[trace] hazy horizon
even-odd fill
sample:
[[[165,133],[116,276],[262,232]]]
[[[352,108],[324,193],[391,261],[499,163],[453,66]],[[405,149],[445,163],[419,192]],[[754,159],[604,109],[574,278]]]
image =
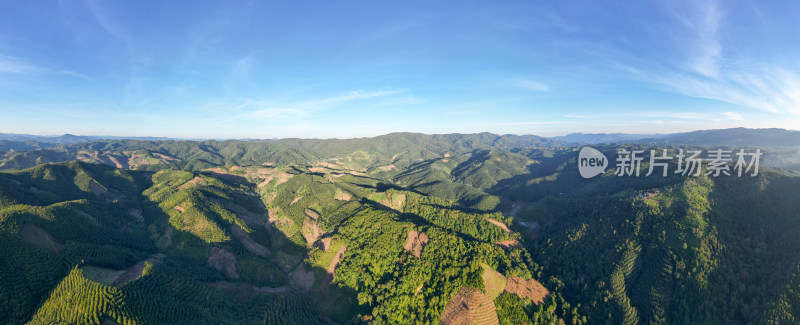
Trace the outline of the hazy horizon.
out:
[[[623,135],[636,135],[663,136],[673,134],[701,131],[724,130],[734,128],[713,128],[711,129],[698,129],[679,132],[663,133],[636,133],[614,132],[583,132],[579,131],[570,133],[550,136],[545,136],[533,133],[520,134],[510,133],[499,133],[486,131],[474,132],[461,132],[443,133],[439,132],[429,133],[404,131],[390,132],[373,135],[354,137],[299,137],[267,138],[237,138],[231,137],[209,138],[187,138],[173,137],[154,135],[120,135],[98,134],[81,134],[75,133],[53,134],[37,134],[23,133],[3,132],[0,129],[0,135],[5,134],[10,134],[22,136],[51,137],[69,136],[86,137],[95,137],[101,139],[105,137],[117,139],[149,138],[160,139],[199,141],[212,140],[222,141],[231,140],[273,140],[290,139],[294,138],[299,139],[318,139],[322,140],[333,139],[345,140],[359,138],[369,138],[398,133],[412,133],[430,135],[461,134],[471,134],[490,133],[498,135],[533,136],[537,136],[545,138],[556,138],[575,134],[594,135],[612,135],[616,134]],[[773,128],[746,128],[751,130],[774,129],[779,129],[796,132],[800,132],[798,129]]]
[[[735,127],[792,129],[800,125],[800,65],[795,58],[800,43],[795,42],[797,2],[749,3],[677,1],[628,4],[507,2],[502,4],[448,2],[404,4],[347,3],[317,3],[313,11],[296,4],[194,2],[189,5],[166,3],[78,1],[41,4],[10,2],[0,6],[0,131],[10,133],[47,134],[86,134],[188,138],[353,138],[397,132],[531,134],[550,137],[574,133],[670,133]]]

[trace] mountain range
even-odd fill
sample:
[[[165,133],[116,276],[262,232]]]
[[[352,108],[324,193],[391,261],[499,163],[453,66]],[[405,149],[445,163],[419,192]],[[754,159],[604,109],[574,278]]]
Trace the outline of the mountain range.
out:
[[[620,135],[583,135],[555,139],[527,135],[395,133],[371,138],[345,139],[213,140],[97,139],[67,143],[6,140],[0,168],[0,264],[0,322],[11,324],[346,324],[442,323],[447,324],[791,324],[800,321],[800,183],[797,160],[798,132],[775,129],[727,129],[620,140]],[[590,143],[614,162],[619,148],[675,151],[682,148],[762,148],[765,154],[756,176],[681,175],[617,176],[612,167],[600,176],[586,180],[578,173],[578,143]]]

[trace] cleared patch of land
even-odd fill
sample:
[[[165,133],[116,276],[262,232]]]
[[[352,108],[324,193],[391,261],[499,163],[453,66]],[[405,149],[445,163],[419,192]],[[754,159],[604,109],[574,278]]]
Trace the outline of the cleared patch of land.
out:
[[[108,286],[120,286],[139,278],[142,274],[147,262],[154,263],[160,263],[167,257],[161,253],[153,255],[147,259],[139,262],[123,270],[118,270],[94,266],[89,265],[82,267],[85,276],[89,279]]]
[[[486,294],[466,286],[464,286],[458,292],[447,304],[440,318],[441,324],[499,324],[495,305],[493,300]]]
[[[523,245],[517,240],[506,240],[504,241],[500,241],[496,243],[506,248],[523,248]]]
[[[405,250],[412,253],[415,257],[420,258],[424,246],[428,244],[429,240],[428,236],[423,232],[418,232],[414,230],[408,230],[408,237],[406,242],[404,245]]]
[[[300,263],[290,274],[290,284],[295,287],[308,291],[314,286],[315,280],[315,276],[313,271],[308,271],[303,263]]]
[[[252,240],[248,234],[242,228],[235,224],[231,224],[229,228],[230,231],[233,236],[234,237],[241,242],[244,247],[250,252],[257,256],[264,257],[270,255],[270,251],[262,245]]]
[[[482,277],[486,291],[486,295],[492,300],[496,299],[504,290],[507,282],[506,277],[500,273],[485,265],[484,264]]]
[[[88,186],[89,184],[89,189],[94,193],[99,195],[107,193],[107,190],[101,186],[96,182],[94,180],[90,180]]]
[[[306,240],[310,247],[312,245],[324,234],[322,230],[319,226],[317,222],[310,218],[305,218],[301,229],[301,233]]]
[[[541,283],[533,279],[525,280],[519,277],[509,277],[506,285],[505,290],[524,299],[531,299],[536,305],[543,303],[549,292]]]
[[[234,279],[238,279],[239,277],[236,264],[237,261],[235,255],[228,251],[224,249],[216,247],[212,247],[208,257],[207,264],[208,267],[211,267],[219,271],[224,272],[227,277]]]
[[[344,255],[346,251],[346,245],[341,245],[337,252],[334,256],[327,269],[327,273],[332,276],[334,274],[336,267],[337,267],[340,260]]]
[[[21,231],[21,235],[24,240],[39,247],[53,252],[58,253],[63,249],[64,245],[57,242],[49,233],[37,226],[32,224],[23,224]]]
[[[511,232],[511,230],[503,223],[499,221],[492,219],[485,219],[489,222],[501,228],[506,232]]]

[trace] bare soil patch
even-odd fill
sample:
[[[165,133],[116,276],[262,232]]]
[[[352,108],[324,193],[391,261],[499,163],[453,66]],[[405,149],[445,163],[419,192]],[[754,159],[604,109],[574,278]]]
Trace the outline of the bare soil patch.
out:
[[[423,232],[418,232],[413,230],[409,230],[408,234],[408,238],[404,246],[405,250],[412,253],[415,257],[420,258],[424,246],[428,244],[429,240],[428,236]]]
[[[505,290],[524,299],[531,299],[536,305],[543,303],[549,292],[541,283],[533,279],[525,280],[519,277],[512,277],[507,279]]]
[[[228,228],[233,236],[240,241],[247,250],[257,256],[264,257],[270,255],[270,251],[262,245],[252,240],[247,233],[242,228],[235,224],[233,224]]]
[[[127,164],[123,164],[118,158],[110,154],[107,154],[107,156],[111,163],[113,163],[115,168],[117,168],[122,169],[127,168]]]
[[[447,304],[440,318],[441,324],[500,324],[496,312],[496,307],[494,301],[480,291],[464,286],[458,292]]]
[[[286,182],[287,181],[295,175],[283,172],[281,173],[277,173],[276,178],[276,186]]]
[[[41,228],[35,225],[31,224],[24,224],[21,229],[20,234],[24,240],[43,249],[51,251],[55,253],[60,253],[64,246],[63,244],[59,244],[50,234]]]
[[[272,176],[268,176],[264,178],[263,181],[257,184],[257,187],[260,188],[267,186],[272,180],[273,178]]]
[[[501,228],[506,232],[511,232],[509,228],[503,223],[499,221],[492,219],[487,219],[487,221],[491,223],[496,225]]]
[[[352,197],[351,195],[340,189],[337,189],[335,195],[335,200],[344,201],[350,201]]]
[[[298,197],[294,199],[293,200],[289,205],[292,205],[299,201],[299,200],[303,198],[303,196],[299,196],[301,197]]]
[[[317,222],[309,218],[306,218],[301,229],[301,233],[306,240],[309,246],[311,246],[322,236],[323,232],[317,223]]]
[[[207,266],[215,269],[219,271],[224,272],[227,277],[235,279],[239,279],[239,276],[236,265],[236,259],[235,255],[228,251],[224,249],[216,247],[212,247],[208,257]]]
[[[169,162],[177,162],[182,161],[180,158],[174,157],[159,153],[155,153],[151,153],[156,156]]]
[[[134,265],[126,269],[117,279],[113,281],[112,286],[120,286],[139,278],[142,275],[146,262],[154,263],[160,263],[167,257],[163,254],[159,253],[153,255],[149,258]]]
[[[319,245],[318,245],[322,250],[327,252],[330,248],[331,247],[332,237],[325,237],[318,241]]]
[[[394,169],[396,166],[393,164],[388,164],[390,165],[382,166],[378,167],[378,169],[384,171],[388,171]]]
[[[506,248],[523,248],[523,245],[517,240],[508,240],[504,241],[500,241],[495,243],[498,244]]]
[[[188,181],[177,188],[180,189],[185,189],[199,184],[202,182],[202,178],[195,176],[192,180]]]
[[[404,193],[392,195],[388,193],[386,199],[379,200],[378,203],[400,212],[404,212],[404,207],[406,200],[406,196]]]
[[[334,273],[336,268],[337,267],[340,260],[343,256],[346,251],[346,245],[341,245],[336,254],[335,254],[326,271],[332,277]]]
[[[320,214],[316,211],[312,209],[306,208],[304,210],[304,214],[308,217],[314,220],[318,220],[320,218]]]

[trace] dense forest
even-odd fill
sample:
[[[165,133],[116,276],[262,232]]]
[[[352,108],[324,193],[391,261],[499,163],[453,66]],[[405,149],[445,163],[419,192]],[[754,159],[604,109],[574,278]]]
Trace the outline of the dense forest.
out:
[[[757,176],[736,177],[682,176],[619,177],[612,170],[596,178],[582,179],[577,172],[578,147],[535,136],[459,135],[425,135],[405,133],[351,140],[187,141],[159,140],[97,140],[44,145],[35,141],[3,140],[0,180],[0,266],[0,324],[327,324],[467,323],[488,324],[793,324],[800,322],[800,180],[795,170],[763,167]],[[678,150],[675,142],[650,140],[627,144],[595,145],[613,161],[618,148]],[[780,159],[779,150],[762,159]]]

